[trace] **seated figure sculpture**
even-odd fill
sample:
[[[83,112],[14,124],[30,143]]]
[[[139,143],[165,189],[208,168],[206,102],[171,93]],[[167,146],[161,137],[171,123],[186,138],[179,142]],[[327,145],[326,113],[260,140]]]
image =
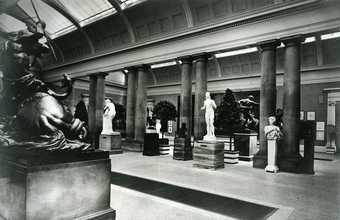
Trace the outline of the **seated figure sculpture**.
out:
[[[216,108],[217,107],[214,100],[211,99],[210,94],[209,92],[206,92],[206,101],[205,99],[204,104],[201,108],[201,110],[205,110],[205,117],[207,129],[207,133],[204,137],[203,140],[214,140],[216,139],[214,131],[214,111]]]
[[[39,21],[34,29],[31,27],[25,30],[8,34],[7,40],[0,45],[0,55],[3,66],[3,75],[4,87],[2,91],[0,103],[0,146],[19,147],[29,150],[31,149],[48,151],[81,150],[87,150],[92,149],[90,145],[81,141],[86,137],[87,131],[83,122],[78,119],[74,119],[72,113],[60,101],[66,98],[72,92],[72,81],[68,75],[64,75],[64,84],[66,91],[62,93],[58,93],[50,89],[48,85],[38,78],[42,68],[42,61],[43,55],[49,52],[50,48],[38,42],[44,35],[44,29],[46,25],[43,21]]]

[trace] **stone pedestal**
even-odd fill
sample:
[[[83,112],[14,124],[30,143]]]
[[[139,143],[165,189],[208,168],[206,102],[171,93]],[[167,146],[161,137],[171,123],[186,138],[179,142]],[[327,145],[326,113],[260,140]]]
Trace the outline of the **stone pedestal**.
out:
[[[5,219],[18,220],[44,220],[49,219],[53,220],[62,219],[91,219],[110,220],[115,219],[115,211],[110,208],[110,189],[111,165],[108,152],[99,151],[93,152],[40,153],[24,152],[22,148],[17,149],[7,149],[1,146],[0,153],[0,216]]]
[[[267,158],[268,160],[267,165],[265,169],[266,172],[271,172],[275,173],[278,172],[279,169],[277,165],[276,166],[277,162],[277,144],[276,140],[267,140]]]
[[[156,133],[145,133],[144,138],[144,144],[143,151],[143,155],[150,156],[156,156],[160,155],[159,149],[158,134]]]
[[[219,142],[199,141],[194,143],[194,149],[193,154],[194,162],[194,166],[197,167],[202,168],[211,169],[215,170],[219,168],[224,168],[224,143]]]
[[[121,134],[118,132],[116,132],[112,134],[101,134],[100,137],[100,141],[99,146],[100,150],[107,151],[109,151],[110,154],[118,154],[123,153],[122,149],[122,145]]]
[[[170,150],[169,141],[170,140],[163,138],[165,139],[159,139],[159,149],[160,155],[168,155]]]
[[[238,151],[239,151],[239,160],[246,161],[252,161],[255,153],[257,152],[257,133],[235,133],[234,136],[234,140],[235,150]]]
[[[175,138],[174,141],[174,146],[173,159],[178,160],[192,160],[193,157],[192,154],[191,140],[188,138]]]

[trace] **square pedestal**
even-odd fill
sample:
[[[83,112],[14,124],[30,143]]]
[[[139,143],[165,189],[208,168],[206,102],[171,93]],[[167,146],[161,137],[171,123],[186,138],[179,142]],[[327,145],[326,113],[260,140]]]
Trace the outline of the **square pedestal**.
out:
[[[224,168],[224,143],[218,142],[198,141],[199,142],[195,142],[194,147],[193,155],[194,161],[194,166],[197,167],[201,168],[212,169],[214,170],[220,168]]]
[[[234,140],[235,150],[238,151],[239,151],[239,160],[246,161],[252,161],[255,153],[257,152],[257,133],[235,133],[234,136]]]
[[[145,133],[144,138],[143,155],[150,156],[156,156],[160,155],[159,148],[159,144],[158,140],[159,138],[157,133]]]
[[[1,146],[0,155],[0,217],[12,220],[33,220],[86,219],[115,220],[115,211],[110,208],[110,190],[111,166],[108,152],[101,151],[85,153],[80,152],[58,153],[40,153],[22,152],[9,149],[5,151]]]
[[[192,160],[193,157],[192,154],[191,140],[188,138],[175,138],[174,141],[174,146],[173,159],[178,160]]]
[[[112,134],[101,134],[100,137],[99,145],[99,149],[105,151],[109,151],[110,154],[118,154],[123,153],[122,148],[122,139],[120,133],[116,132],[118,133]]]

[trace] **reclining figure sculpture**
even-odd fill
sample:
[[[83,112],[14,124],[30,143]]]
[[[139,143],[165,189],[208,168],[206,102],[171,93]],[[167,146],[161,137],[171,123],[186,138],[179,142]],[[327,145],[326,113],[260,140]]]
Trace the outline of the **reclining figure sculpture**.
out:
[[[0,51],[1,62],[3,65],[3,89],[0,94],[0,146],[19,147],[31,150],[57,151],[72,150],[88,150],[92,149],[90,145],[81,141],[88,134],[83,122],[78,119],[74,119],[72,113],[60,101],[66,98],[72,92],[72,81],[68,75],[64,75],[64,86],[67,90],[63,93],[58,93],[49,88],[49,86],[38,78],[39,74],[41,70],[43,54],[49,53],[49,48],[38,41],[43,37],[45,25],[41,20],[34,28],[28,26],[28,30],[24,30],[13,33],[9,33],[7,41],[1,44]]]

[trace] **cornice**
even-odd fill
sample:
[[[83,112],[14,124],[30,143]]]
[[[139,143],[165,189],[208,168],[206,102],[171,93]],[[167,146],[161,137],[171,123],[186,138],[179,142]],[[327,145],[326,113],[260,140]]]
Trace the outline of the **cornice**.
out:
[[[192,36],[200,34],[219,30],[220,29],[228,28],[242,25],[266,19],[272,19],[272,18],[280,15],[289,13],[289,9],[295,9],[302,6],[312,6],[316,3],[320,2],[320,0],[305,0],[307,1],[292,3],[282,3],[277,5],[264,7],[260,9],[254,10],[250,12],[241,13],[236,16],[232,17],[228,17],[220,20],[218,20],[213,23],[211,22],[201,25],[186,29],[185,31],[181,31],[173,33],[169,35],[161,35],[158,39],[154,39],[139,43],[133,44],[127,47],[112,51],[82,58],[77,60],[54,66],[48,67],[44,70],[47,71],[54,70],[63,67],[79,63],[85,62],[89,60],[96,59],[110,55],[126,52],[136,49],[144,47],[162,42],[166,42],[172,40],[189,36]]]

